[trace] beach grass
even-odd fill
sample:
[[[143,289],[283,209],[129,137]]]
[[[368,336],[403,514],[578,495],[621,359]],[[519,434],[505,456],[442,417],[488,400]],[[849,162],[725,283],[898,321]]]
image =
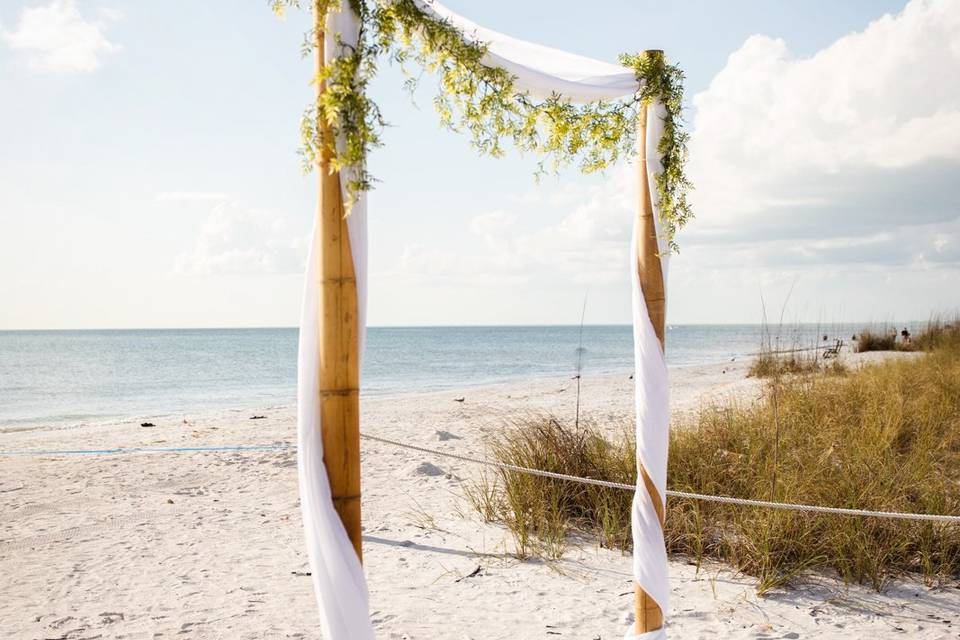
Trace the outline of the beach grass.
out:
[[[839,376],[815,372],[785,375],[775,372],[766,382],[759,402],[720,402],[672,425],[668,476],[671,489],[708,494],[871,510],[960,515],[960,324],[942,325],[922,343],[930,350],[924,357],[875,363]],[[960,529],[957,525],[795,512],[672,499],[668,499],[665,537],[668,550],[700,563],[708,559],[723,561],[756,578],[759,593],[778,588],[811,571],[832,572],[850,583],[866,583],[881,590],[890,578],[911,572],[934,584],[960,576]],[[472,503],[487,520],[503,523],[513,535],[518,556],[559,557],[569,543],[590,535],[606,548],[630,549],[630,492],[499,471],[481,478],[467,493]],[[636,478],[632,424],[601,424],[587,416],[577,429],[550,415],[533,414],[516,419],[488,443],[494,457],[505,463],[633,484]]]
[[[771,350],[763,350],[753,359],[747,373],[747,377],[768,378],[779,376],[805,374],[817,372],[823,372],[836,375],[843,375],[847,373],[847,367],[838,359],[824,359],[818,350],[778,353]]]
[[[783,325],[782,320],[778,326],[772,328],[765,320],[762,326],[760,350],[755,355],[747,372],[747,377],[768,378],[777,376],[803,374],[821,371],[834,374],[845,374],[846,368],[837,358],[831,358],[827,350],[828,344],[820,344],[816,341],[804,340],[799,331],[795,331],[793,336]],[[824,333],[823,340],[827,340],[828,336]]]
[[[855,351],[858,353],[876,351],[892,351],[897,350],[899,343],[897,343],[895,332],[889,332],[883,333],[868,329],[864,329],[857,335],[857,339],[855,345]]]
[[[955,316],[948,319],[943,317],[935,316],[928,321],[909,341],[898,340],[898,332],[894,329],[885,332],[869,329],[863,329],[856,337],[855,352],[884,351],[928,351],[949,345],[960,326],[960,317]]]
[[[557,558],[564,552],[569,533],[584,532],[596,535],[603,546],[624,549],[630,546],[630,492],[561,481],[511,472],[485,475],[468,490],[468,498],[486,520],[504,523],[513,536],[518,557],[536,555]],[[613,438],[589,417],[581,418],[579,427],[565,426],[549,414],[532,414],[516,418],[487,443],[495,460],[511,464],[582,477],[596,478],[632,484],[636,479],[634,436],[626,426],[621,424],[619,436]]]

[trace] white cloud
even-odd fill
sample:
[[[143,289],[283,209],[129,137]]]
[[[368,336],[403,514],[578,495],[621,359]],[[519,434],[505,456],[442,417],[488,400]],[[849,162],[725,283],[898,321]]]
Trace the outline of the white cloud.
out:
[[[470,225],[471,231],[480,236],[488,239],[492,241],[512,227],[516,221],[514,215],[501,210],[499,210],[477,216],[472,219]]]
[[[176,261],[175,272],[179,274],[204,275],[300,273],[304,268],[306,251],[306,239],[298,236],[290,231],[282,220],[268,212],[251,209],[234,202],[220,203],[212,209],[202,227],[192,250],[180,256]]]
[[[681,249],[671,266],[672,307],[682,318],[703,321],[757,319],[751,310],[761,291],[787,291],[798,281],[821,311],[850,313],[862,318],[881,309],[899,316],[960,302],[954,289],[940,285],[960,276],[960,81],[960,5],[956,0],[913,0],[900,14],[882,18],[807,58],[792,56],[785,42],[764,36],[751,36],[730,58],[708,88],[694,98],[690,172],[697,189],[692,196],[697,216],[678,238]],[[553,188],[546,185],[505,202],[506,209],[477,216],[469,225],[473,240],[456,247],[408,247],[393,276],[414,278],[419,284],[524,285],[526,290],[552,285],[625,286],[628,275],[627,252],[636,201],[635,166],[619,166],[602,181],[571,179]],[[538,209],[558,221],[532,228],[528,221]],[[878,285],[885,294],[875,301]]]
[[[109,25],[119,19],[119,13],[109,10],[99,10],[95,18],[83,17],[74,0],[53,0],[49,5],[24,8],[21,12],[15,30],[0,30],[0,37],[10,48],[23,54],[30,68],[40,71],[55,72],[90,72],[100,67],[102,56],[119,51],[120,46],[107,39],[105,31]]]
[[[591,184],[575,181],[559,189],[565,202],[578,202],[559,207],[550,187],[543,187],[523,197],[525,214],[530,214],[535,202],[540,202],[553,213],[567,211],[556,223],[524,231],[518,228],[519,215],[506,210],[498,210],[478,215],[471,219],[468,228],[478,243],[467,240],[464,247],[435,248],[413,245],[406,247],[397,268],[389,275],[427,283],[449,284],[458,283],[487,286],[533,282],[556,284],[606,284],[627,280],[627,255],[636,191],[633,165],[617,168],[603,183]]]
[[[784,41],[759,35],[749,38],[729,59],[706,90],[694,97],[695,117],[691,146],[690,173],[697,187],[693,200],[698,216],[696,229],[723,231],[725,236],[740,234],[745,228],[792,237],[844,233],[869,233],[909,222],[927,224],[956,218],[960,201],[955,175],[960,168],[960,56],[960,7],[956,0],[913,0],[896,16],[887,15],[807,58],[793,57]]]

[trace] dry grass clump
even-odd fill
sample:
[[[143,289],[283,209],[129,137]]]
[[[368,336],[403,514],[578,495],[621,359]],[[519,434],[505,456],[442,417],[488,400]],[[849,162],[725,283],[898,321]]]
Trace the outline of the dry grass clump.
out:
[[[504,523],[513,535],[517,556],[538,555],[556,559],[564,552],[570,533],[577,532],[594,534],[603,546],[622,549],[630,546],[630,507],[632,495],[626,491],[555,480],[511,472],[500,472],[486,476],[467,490],[467,497],[486,520]],[[579,428],[565,427],[547,414],[532,414],[514,420],[502,434],[490,440],[488,446],[495,459],[515,465],[578,476],[633,484],[636,478],[635,445],[632,431],[625,424],[617,438],[609,438],[593,421],[581,417]]]
[[[846,373],[846,367],[835,357],[838,353],[830,353],[827,347],[842,349],[843,343],[839,341],[834,344],[812,342],[807,344],[798,331],[792,338],[785,334],[782,319],[779,328],[773,329],[765,323],[762,329],[760,349],[747,372],[747,377],[768,378],[787,375],[796,375],[820,372],[842,375]],[[824,335],[825,342],[828,335]]]
[[[956,349],[960,352],[960,316],[955,316],[951,319],[935,318],[930,320],[927,324],[917,335],[912,338],[910,343],[915,349],[927,351],[938,349]]]
[[[866,329],[864,329],[856,336],[855,351],[859,353],[873,351],[892,351],[897,349],[898,345],[896,340],[897,336],[896,332],[881,333]]]
[[[693,423],[674,425],[670,444],[669,485],[672,489],[740,497],[884,511],[960,514],[960,334],[947,332],[938,336],[937,348],[924,358],[872,365],[840,377],[822,375],[774,377],[760,402],[749,405],[727,404],[704,410]],[[832,570],[848,582],[866,582],[879,590],[892,575],[913,572],[932,582],[960,576],[960,527],[955,525],[790,512],[669,499],[665,540],[670,552],[686,554],[696,560],[718,559],[759,578],[760,593],[782,585],[809,569]],[[630,493],[504,472],[485,478],[470,491],[475,506],[489,519],[504,523],[513,534],[519,555],[559,556],[573,531],[595,535],[604,546],[629,549]],[[612,438],[589,421],[575,432],[546,415],[521,419],[491,443],[493,455],[502,462],[633,484],[636,477],[631,425],[620,425],[621,436]]]
[[[843,375],[847,373],[847,367],[840,361],[835,359],[827,360],[821,357],[817,351],[806,353],[800,352],[781,354],[768,350],[764,350],[755,358],[747,372],[747,377],[768,378],[787,375],[796,375],[823,372],[838,375]]]
[[[948,348],[960,342],[960,317],[954,317],[950,320],[939,317],[934,317],[906,342],[898,339],[899,334],[895,329],[882,333],[866,329],[857,334],[855,352],[882,351],[928,351],[940,348]]]

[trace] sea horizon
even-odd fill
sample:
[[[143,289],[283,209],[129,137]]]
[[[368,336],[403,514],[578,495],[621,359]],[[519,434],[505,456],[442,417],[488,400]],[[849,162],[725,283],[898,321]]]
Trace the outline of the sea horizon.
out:
[[[298,329],[297,324],[285,325],[183,326],[98,327],[42,328],[0,328],[0,333],[61,332],[134,331],[174,331],[286,329]],[[775,322],[668,322],[666,327],[713,326],[766,326],[770,327],[781,326],[787,327],[798,326],[806,327],[821,326],[862,326],[866,328],[888,325],[893,326],[926,324],[931,318],[926,319],[900,320],[807,321]],[[516,328],[539,327],[580,327],[580,323],[505,323],[501,324],[368,324],[366,329],[418,329],[449,328]],[[583,323],[583,327],[630,327],[630,322],[616,323],[591,323]]]
[[[80,424],[140,416],[190,414],[220,410],[288,406],[295,403],[298,329],[294,327],[59,329],[0,330],[0,430],[28,426]],[[630,325],[583,324],[565,325],[369,326],[364,350],[361,395],[366,397],[460,389],[521,380],[577,375],[578,360],[585,376],[631,371],[633,366],[633,337]],[[674,324],[667,327],[667,364],[672,368],[715,364],[754,356],[766,342],[775,349],[808,349],[839,339],[849,342],[853,333],[868,327],[893,327],[892,323],[860,323],[728,324]]]

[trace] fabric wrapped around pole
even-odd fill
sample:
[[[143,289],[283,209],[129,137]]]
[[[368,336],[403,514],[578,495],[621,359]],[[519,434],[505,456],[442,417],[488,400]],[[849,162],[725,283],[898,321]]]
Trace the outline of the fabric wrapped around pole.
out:
[[[298,452],[299,484],[307,553],[318,603],[323,637],[332,640],[371,640],[374,636],[369,616],[369,598],[362,568],[332,503],[329,484],[323,462],[319,399],[319,366],[318,321],[319,301],[317,229],[313,231],[303,295],[298,358]],[[505,68],[514,76],[516,89],[538,99],[556,95],[571,102],[592,102],[634,95],[641,87],[631,69],[518,40],[481,27],[432,0],[415,0],[422,9],[458,28],[468,40],[484,43],[489,48],[483,64]],[[635,225],[631,254],[638,463],[646,467],[661,496],[665,496],[669,406],[666,367],[663,353],[647,312],[637,273],[637,231]],[[663,534],[651,497],[639,482],[632,509],[634,554],[632,570],[638,583],[660,606],[666,616],[669,587]],[[361,353],[364,344],[367,282],[367,198],[360,193],[347,222],[356,279]],[[325,36],[326,61],[337,55],[341,44],[351,45],[357,41],[360,26],[347,1],[341,0],[340,10],[329,14]],[[664,107],[656,104],[651,107],[646,139],[637,144],[646,144],[651,194],[657,194],[654,175],[661,170],[657,149],[663,128]],[[658,640],[666,637],[663,629],[637,636],[630,629],[625,637],[646,640]],[[661,255],[665,257],[667,248],[658,227]],[[351,177],[346,167],[341,178],[341,189]],[[662,257],[664,280],[668,262]]]
[[[640,216],[635,214],[631,245],[630,262],[635,370],[634,374],[638,481],[632,504],[633,571],[635,580],[648,595],[655,600],[666,618],[669,598],[666,551],[662,527],[652,497],[639,479],[640,466],[646,469],[658,492],[662,511],[665,507],[669,422],[669,390],[665,355],[648,313],[638,271],[640,232]],[[655,102],[647,108],[647,138],[636,143],[646,145],[647,171],[650,193],[657,194],[655,176],[663,170],[657,149],[662,136],[665,110],[662,104]],[[668,269],[668,247],[660,226],[656,195],[652,199],[665,293]],[[630,628],[624,637],[629,640],[660,640],[667,637],[663,629],[637,635]]]

